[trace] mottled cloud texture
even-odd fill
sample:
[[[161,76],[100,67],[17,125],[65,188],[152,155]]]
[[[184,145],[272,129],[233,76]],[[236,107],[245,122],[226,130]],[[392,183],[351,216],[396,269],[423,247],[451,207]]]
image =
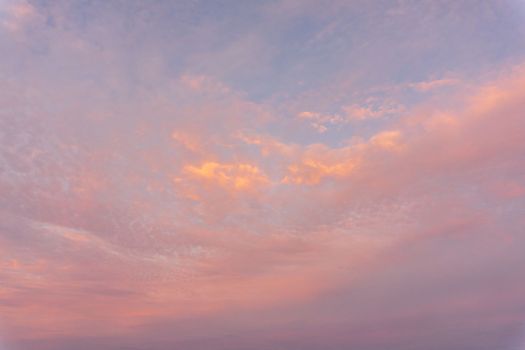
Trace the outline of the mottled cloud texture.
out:
[[[294,1],[54,1],[0,0],[0,350],[132,349],[245,350],[385,350],[525,350],[525,4],[520,1]]]

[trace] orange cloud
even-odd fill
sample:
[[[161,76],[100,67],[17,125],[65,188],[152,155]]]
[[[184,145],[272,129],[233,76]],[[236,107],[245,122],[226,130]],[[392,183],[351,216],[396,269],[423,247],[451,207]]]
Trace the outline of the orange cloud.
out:
[[[306,159],[298,164],[293,164],[288,167],[288,173],[282,181],[285,183],[306,184],[311,185],[319,183],[324,177],[341,177],[346,176],[352,172],[355,169],[356,163],[352,161],[331,164],[325,163],[319,160],[310,159]]]
[[[398,150],[402,148],[401,135],[400,131],[396,130],[389,131],[384,131],[377,134],[373,136],[370,140],[370,144],[388,150]]]
[[[351,147],[346,147],[338,149],[331,149],[325,146],[319,145],[312,145],[304,150],[303,154],[298,156],[298,160],[291,159],[292,163],[287,168],[286,174],[282,181],[284,183],[302,184],[313,185],[317,184],[325,178],[338,178],[347,176],[354,172],[359,162],[358,156],[355,150]]]
[[[174,131],[172,134],[172,139],[176,141],[184,147],[189,150],[193,152],[197,152],[201,150],[202,146],[200,141],[196,136],[190,135],[190,134],[178,131]]]
[[[246,163],[228,164],[209,161],[210,162],[205,162],[198,166],[188,165],[184,166],[183,171],[185,173],[190,177],[195,179],[217,184],[223,187],[241,191],[253,189],[267,184],[270,182],[266,175],[256,166]]]
[[[269,136],[265,136],[249,135],[239,134],[238,138],[247,144],[254,145],[259,147],[263,156],[268,157],[291,157],[300,151],[300,147],[298,145],[288,144],[279,141]]]

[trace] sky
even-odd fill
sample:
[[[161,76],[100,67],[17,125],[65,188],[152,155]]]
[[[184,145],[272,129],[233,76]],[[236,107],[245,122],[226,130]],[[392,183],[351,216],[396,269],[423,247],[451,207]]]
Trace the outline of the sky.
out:
[[[134,0],[0,0],[0,350],[269,350],[525,350],[525,2],[521,0],[239,0],[140,1]]]

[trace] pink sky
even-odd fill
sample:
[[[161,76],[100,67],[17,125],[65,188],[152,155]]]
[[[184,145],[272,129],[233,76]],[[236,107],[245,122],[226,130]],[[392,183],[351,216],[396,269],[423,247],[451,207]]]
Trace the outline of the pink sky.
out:
[[[294,1],[44,1],[0,0],[0,350],[133,349],[238,350],[385,350],[525,350],[525,4],[521,1]]]

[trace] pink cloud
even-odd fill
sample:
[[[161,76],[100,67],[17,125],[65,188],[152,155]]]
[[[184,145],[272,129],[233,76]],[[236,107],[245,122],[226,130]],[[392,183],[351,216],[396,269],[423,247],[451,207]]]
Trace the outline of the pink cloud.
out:
[[[357,121],[371,119],[381,118],[389,115],[398,114],[405,111],[402,105],[392,105],[388,104],[384,105],[379,105],[378,107],[370,106],[363,106],[354,104],[348,106],[342,107],[346,115],[346,119],[350,121]]]
[[[29,3],[24,0],[22,1],[9,1],[5,4],[0,4],[0,13],[5,11],[6,17],[2,22],[3,26],[9,31],[15,33],[19,31],[27,24],[34,19],[38,18],[38,13],[36,9]]]
[[[13,118],[2,117],[1,161],[0,192],[2,199],[0,238],[0,313],[13,339],[126,336],[155,339],[151,324],[198,320],[188,326],[197,335],[209,331],[202,325],[216,321],[241,338],[247,329],[257,329],[266,336],[295,342],[294,347],[308,349],[310,337],[321,343],[334,335],[340,345],[379,342],[378,346],[417,339],[422,316],[437,315],[444,320],[451,316],[466,329],[474,315],[486,327],[513,324],[522,314],[505,311],[523,301],[522,270],[521,201],[525,126],[523,116],[525,79],[520,71],[513,76],[493,82],[473,95],[459,94],[463,106],[446,108],[432,103],[351,145],[339,146],[283,140],[267,131],[278,118],[262,103],[255,103],[222,82],[203,75],[187,75],[146,92],[141,90],[123,102],[106,99],[113,87],[98,93],[88,86],[45,90],[36,81],[37,95],[15,103]],[[347,113],[358,119],[377,118],[402,111],[398,108],[351,105]],[[298,116],[320,128],[347,122],[347,117],[304,111]],[[427,90],[445,84],[434,82],[418,87]],[[52,106],[42,115],[33,112],[41,106]],[[355,336],[345,330],[367,328]],[[185,335],[176,334],[173,342],[186,340]],[[282,330],[292,323],[298,330]],[[219,327],[218,336],[230,334]],[[496,289],[500,282],[507,292]],[[504,236],[512,237],[512,247]]]
[[[453,86],[458,84],[461,82],[457,79],[447,78],[442,78],[444,79],[440,79],[425,81],[414,83],[409,84],[409,87],[421,92],[428,92],[432,90],[447,87]]]

